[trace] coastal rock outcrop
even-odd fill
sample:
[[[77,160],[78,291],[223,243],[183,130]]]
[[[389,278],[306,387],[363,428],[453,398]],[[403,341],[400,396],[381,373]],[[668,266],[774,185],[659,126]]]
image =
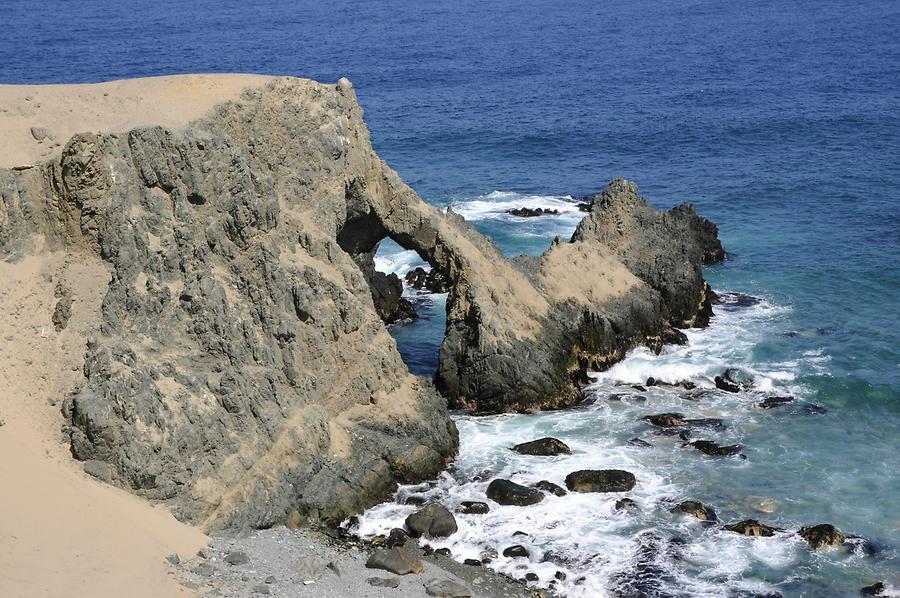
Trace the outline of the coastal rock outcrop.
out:
[[[686,341],[678,327],[705,325],[714,298],[699,269],[721,253],[714,226],[685,205],[660,213],[638,196],[635,184],[619,179],[592,200],[590,211],[569,242],[555,242],[543,255],[510,260],[460,216],[424,203],[374,152],[351,84],[343,79],[333,86],[292,78],[275,78],[178,129],[143,127],[120,133],[78,133],[48,163],[0,171],[0,259],[11,260],[46,252],[64,252],[75,260],[95,263],[107,274],[95,283],[106,290],[96,328],[86,343],[82,385],[63,402],[66,430],[74,457],[110,463],[117,482],[150,499],[167,501],[177,515],[211,529],[267,527],[276,523],[336,522],[388,497],[397,485],[431,478],[454,457],[459,442],[447,405],[481,412],[538,410],[576,404],[588,369],[605,369],[634,347]],[[375,271],[373,257],[386,237],[417,253],[447,282],[447,324],[434,383],[410,374],[384,324],[415,315],[401,295],[398,278]]]

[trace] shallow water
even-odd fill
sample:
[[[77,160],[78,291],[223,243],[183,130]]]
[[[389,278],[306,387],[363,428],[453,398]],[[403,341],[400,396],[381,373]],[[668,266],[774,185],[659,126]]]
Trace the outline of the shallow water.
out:
[[[450,500],[482,496],[485,482],[466,481],[484,468],[525,481],[545,477],[557,481],[584,462],[617,464],[638,474],[638,515],[613,514],[612,500],[598,496],[553,498],[532,509],[492,511],[484,528],[464,528],[453,551],[468,555],[479,544],[503,545],[514,528],[532,531],[536,545],[567,546],[567,588],[575,595],[600,596],[626,580],[640,540],[655,566],[647,568],[646,595],[728,595],[774,587],[787,596],[843,596],[898,571],[900,435],[900,35],[900,3],[871,0],[731,3],[630,1],[546,3],[530,0],[515,3],[330,2],[154,2],[99,0],[92,2],[7,2],[0,42],[0,82],[89,81],[154,74],[251,71],[302,75],[328,81],[350,76],[364,108],[376,150],[427,200],[467,215],[509,255],[541,253],[554,236],[570,234],[580,214],[524,220],[503,214],[510,207],[567,207],[569,197],[595,192],[616,176],[632,177],[653,204],[665,208],[687,199],[717,223],[730,260],[706,273],[715,290],[747,293],[764,301],[742,309],[719,308],[711,329],[690,333],[692,344],[654,358],[638,351],[597,381],[598,402],[579,410],[529,416],[457,417],[463,446],[455,468],[431,492]],[[823,521],[870,538],[884,548],[876,558],[810,553],[791,536],[749,541],[668,514],[666,499],[698,498],[715,507],[723,520],[753,517],[788,528]],[[617,383],[690,377],[708,385],[710,376],[729,364],[751,369],[768,393],[793,393],[801,403],[826,406],[825,415],[804,415],[799,404],[763,412],[755,397],[714,397],[692,404],[663,389],[648,390],[646,403],[605,400]],[[743,443],[747,459],[711,459],[669,438],[654,437],[640,415],[675,410],[688,414],[721,413],[728,427],[713,437]],[[411,370],[431,375],[443,331],[443,297],[425,297],[422,320],[391,329]],[[514,456],[505,447],[544,432],[562,436],[577,452],[571,457],[542,461]],[[396,521],[406,508],[384,504],[364,518],[366,532]],[[381,256],[385,270],[412,267],[417,259],[386,246]],[[678,556],[641,533],[687,538]],[[754,511],[753,496],[774,500],[774,513]],[[655,447],[640,451],[625,442],[636,435],[650,440]],[[549,566],[531,564],[547,583]]]

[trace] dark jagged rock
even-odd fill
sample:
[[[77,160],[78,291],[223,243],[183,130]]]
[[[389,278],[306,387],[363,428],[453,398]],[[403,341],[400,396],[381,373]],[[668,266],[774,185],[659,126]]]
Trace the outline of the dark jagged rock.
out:
[[[469,558],[465,558],[467,559],[464,559],[463,564],[470,566],[480,567],[483,566],[483,562],[481,560]]]
[[[432,503],[406,517],[405,524],[406,528],[410,530],[415,537],[422,536],[428,538],[436,538],[449,536],[456,532],[458,528],[456,521],[452,513],[439,503]]]
[[[725,529],[742,535],[754,537],[770,537],[774,535],[776,529],[761,523],[756,520],[748,519],[733,524],[725,525]]]
[[[714,427],[719,428],[723,427],[722,420],[717,418],[707,418],[689,419],[678,413],[665,413],[663,414],[651,415],[643,417],[643,419],[658,427]]]
[[[411,537],[405,530],[398,528],[392,528],[385,540],[385,545],[390,548],[398,546],[404,546]]]
[[[534,208],[523,207],[521,208],[515,208],[507,211],[508,214],[519,217],[536,217],[550,215],[558,215],[561,213],[556,209],[545,209],[540,207]]]
[[[846,539],[844,535],[831,524],[819,524],[819,525],[801,528],[798,533],[807,543],[813,550],[821,550],[838,547],[843,545]]]
[[[794,401],[794,397],[790,396],[776,396],[772,397],[768,397],[759,403],[759,407],[765,409],[772,409],[786,404]]]
[[[513,545],[503,550],[502,554],[506,557],[513,558],[527,558],[529,554],[528,550],[524,546],[520,545]]]
[[[608,469],[606,470],[582,470],[570,473],[565,480],[566,486],[570,491],[579,492],[625,492],[631,490],[636,484],[635,476],[631,473],[623,470]]]
[[[571,454],[571,449],[563,442],[555,438],[549,437],[539,439],[519,444],[512,447],[513,451],[526,455],[541,456],[555,456],[565,454]]]
[[[507,505],[526,506],[535,504],[542,501],[545,495],[539,490],[520,485],[505,479],[495,479],[488,486],[486,493],[488,498],[502,505]]]
[[[714,522],[719,521],[714,510],[708,507],[701,502],[697,501],[684,501],[675,507],[674,511],[681,512],[692,516],[701,521],[710,522]]]
[[[651,448],[653,445],[650,443],[639,438],[633,438],[628,441],[629,445],[642,448]]]
[[[720,375],[716,376],[714,380],[716,387],[727,392],[734,393],[751,388],[753,384],[753,377],[749,374],[736,368],[728,368]]]
[[[883,582],[877,582],[871,585],[861,588],[860,595],[869,597],[872,596],[882,596],[886,590],[886,584]]]
[[[395,273],[386,274],[375,270],[374,260],[375,250],[367,253],[354,256],[355,261],[365,277],[369,287],[376,313],[385,323],[389,324],[416,319],[418,316],[413,305],[406,299],[402,297],[403,285],[399,277]]]
[[[688,445],[693,447],[706,455],[715,456],[732,456],[740,454],[743,447],[742,445],[738,444],[722,446],[712,441],[704,440],[698,440],[687,443]]]
[[[536,483],[532,486],[547,493],[552,494],[556,496],[565,496],[567,493],[565,489],[554,483],[547,480],[542,480]]]
[[[652,532],[646,532],[637,537],[637,547],[628,567],[614,576],[615,584],[613,588],[613,595],[619,598],[629,598],[660,597],[668,595],[664,589],[664,584],[671,581],[666,565],[671,559],[672,548],[662,537]]]
[[[845,545],[851,553],[861,553],[867,556],[873,556],[879,552],[879,547],[871,541],[865,538],[858,536],[846,536]]]
[[[411,288],[418,290],[427,291],[433,293],[448,293],[448,284],[446,279],[442,273],[436,269],[425,270],[423,267],[416,267],[405,274],[404,279]]]
[[[639,508],[637,502],[630,498],[624,498],[616,501],[614,505],[615,510],[630,510]]]
[[[486,503],[478,501],[463,501],[461,504],[461,508],[460,512],[464,514],[485,514],[489,512],[489,505]]]

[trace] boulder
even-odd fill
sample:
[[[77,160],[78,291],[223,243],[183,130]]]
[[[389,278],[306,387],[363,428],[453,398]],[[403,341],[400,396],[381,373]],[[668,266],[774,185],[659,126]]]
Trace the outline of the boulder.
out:
[[[566,455],[571,454],[570,448],[563,442],[555,438],[549,437],[539,439],[519,444],[512,447],[512,450],[521,454],[539,456],[549,456]]]
[[[773,536],[776,530],[772,527],[766,525],[752,519],[748,519],[733,524],[725,525],[725,529],[742,535],[754,537],[769,537]]]
[[[455,518],[452,513],[439,503],[432,503],[408,516],[405,521],[406,528],[410,530],[415,537],[422,536],[429,538],[447,537],[456,532],[458,528]]]
[[[768,397],[759,403],[759,407],[765,409],[770,409],[778,407],[794,401],[794,397],[790,396],[775,396],[771,397]]]
[[[398,547],[387,549],[379,549],[374,552],[367,561],[365,565],[368,568],[385,570],[398,575],[417,574],[423,570],[423,566],[420,560],[412,556],[405,548]]]
[[[504,549],[502,553],[504,557],[515,558],[527,558],[529,554],[528,550],[524,546],[520,545],[514,545]]]
[[[679,413],[662,413],[664,414],[650,415],[642,418],[655,426],[664,427],[714,427],[719,428],[724,427],[721,419],[717,418],[701,418],[689,419]]]
[[[474,595],[468,588],[458,583],[451,580],[430,580],[425,586],[425,593],[429,596],[437,598],[469,598]]]
[[[435,293],[448,293],[448,282],[442,273],[438,270],[433,268],[428,270],[421,267],[417,267],[407,272],[404,278],[407,285],[413,289]]]
[[[398,528],[392,528],[385,541],[385,545],[390,548],[397,546],[404,546],[411,537],[405,530]]]
[[[714,522],[719,521],[714,510],[708,507],[701,502],[697,501],[683,501],[672,510],[693,516],[701,521],[708,522]]]
[[[507,505],[526,506],[535,504],[542,501],[545,495],[539,490],[520,485],[505,479],[495,479],[488,486],[486,494],[488,498],[502,505]]]
[[[565,496],[567,493],[565,489],[554,483],[547,480],[541,480],[532,486],[549,494],[552,494],[556,496]]]
[[[883,582],[877,582],[871,585],[861,588],[860,595],[865,596],[881,596],[885,595],[886,588],[886,584]]]
[[[607,470],[581,470],[568,474],[565,480],[566,486],[570,491],[579,492],[625,492],[631,490],[636,484],[635,476],[631,473],[623,470],[609,469]]]
[[[479,501],[462,501],[460,512],[464,514],[485,514],[489,512],[489,506],[487,503]]]
[[[741,444],[728,445],[724,446],[718,444],[712,441],[704,440],[698,440],[687,443],[687,445],[691,446],[703,453],[712,456],[732,456],[740,454],[743,447]]]
[[[814,526],[801,528],[798,533],[808,544],[812,549],[817,551],[842,546],[847,538],[840,531],[830,524],[820,524]]]
[[[720,375],[716,376],[714,380],[716,387],[727,392],[734,393],[752,388],[753,384],[753,377],[748,373],[742,370],[735,368],[728,368]]]

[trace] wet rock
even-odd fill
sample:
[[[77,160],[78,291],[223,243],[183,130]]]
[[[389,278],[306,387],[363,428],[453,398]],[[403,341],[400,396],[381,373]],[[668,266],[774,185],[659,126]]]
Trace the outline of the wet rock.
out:
[[[570,448],[563,442],[555,438],[549,437],[539,439],[515,445],[512,450],[521,454],[537,456],[555,456],[565,454],[571,454]]]
[[[631,490],[636,484],[635,476],[631,473],[623,470],[608,469],[606,470],[580,470],[569,474],[565,479],[566,486],[570,491],[581,492],[623,492]]]
[[[438,270],[433,268],[429,270],[420,267],[416,267],[405,275],[404,279],[409,287],[419,290],[435,293],[448,293],[448,283],[446,277]]]
[[[250,560],[248,556],[245,552],[241,551],[232,551],[227,554],[224,559],[227,563],[233,566],[248,564]]]
[[[869,597],[872,596],[883,596],[886,589],[886,584],[883,582],[877,582],[869,586],[863,587],[860,591],[860,595]]]
[[[861,553],[867,556],[874,556],[879,552],[879,548],[871,541],[865,538],[858,536],[847,536],[846,539],[845,544],[851,553]]]
[[[687,443],[687,445],[691,446],[703,453],[712,456],[732,456],[740,454],[743,447],[741,444],[728,445],[722,446],[712,441],[704,440],[699,440]]]
[[[637,502],[630,498],[624,498],[616,501],[614,508],[617,510],[632,510],[638,508]]]
[[[639,438],[633,438],[628,441],[629,445],[642,448],[651,448],[653,445],[650,443]]]
[[[684,501],[675,507],[674,511],[681,512],[692,516],[701,521],[712,522],[719,521],[714,510],[708,507],[701,502],[697,501]]]
[[[366,580],[368,584],[374,587],[395,588],[399,587],[400,583],[400,580],[396,578],[389,578],[371,577]]]
[[[775,396],[771,397],[768,397],[759,403],[759,407],[766,409],[772,409],[786,404],[794,401],[794,397],[790,396]]]
[[[722,374],[715,377],[715,384],[717,388],[724,391],[734,393],[751,388],[753,384],[753,377],[748,373],[736,368],[728,368]]]
[[[429,596],[440,598],[470,598],[473,594],[468,588],[451,580],[432,580],[425,585],[425,593]]]
[[[641,392],[646,392],[647,389],[643,385],[637,384],[633,385],[632,384],[632,388]]]
[[[410,535],[402,529],[398,528],[393,528],[389,533],[385,541],[385,545],[389,548],[399,546],[404,546],[410,539]]]
[[[408,516],[405,521],[406,526],[415,537],[422,536],[430,538],[446,537],[456,532],[458,528],[455,518],[452,513],[439,503],[432,503]]]
[[[753,519],[748,519],[733,524],[725,525],[725,529],[742,535],[754,537],[770,537],[774,535],[776,529],[761,523]]]
[[[724,308],[730,310],[751,307],[760,303],[762,300],[753,296],[741,293],[722,293],[718,295],[720,304]]]
[[[470,566],[480,567],[483,566],[482,560],[467,558],[463,560],[463,564]]]
[[[565,581],[567,577],[566,573],[562,571],[556,571],[555,575],[554,573],[554,578],[557,580],[561,581]]]
[[[821,524],[814,526],[801,528],[798,533],[808,544],[814,550],[821,550],[838,547],[844,544],[846,537],[831,524]]]
[[[420,506],[428,503],[428,498],[424,496],[420,495],[410,495],[405,499],[403,504],[408,505]]]
[[[827,408],[821,405],[810,403],[805,403],[802,408],[802,413],[809,415],[823,415],[828,412]]]
[[[645,386],[650,387],[656,386],[660,383],[653,377],[648,377],[646,381],[645,382]]]
[[[545,495],[539,490],[520,485],[508,480],[499,478],[492,481],[489,485],[486,493],[488,498],[502,505],[509,505],[526,506],[535,504],[542,501]]]
[[[536,217],[550,215],[558,215],[561,213],[556,209],[544,209],[540,207],[534,209],[526,207],[508,210],[507,213],[519,217]]]
[[[464,514],[485,514],[489,512],[489,506],[487,503],[478,501],[463,501],[461,504],[461,508],[460,512]]]
[[[452,552],[447,548],[439,548],[435,550],[435,554],[447,557],[451,557],[452,559]]]
[[[539,577],[536,573],[530,572],[524,576],[524,579],[528,582],[535,582],[539,581]]]
[[[520,545],[513,545],[503,550],[503,556],[511,558],[521,558],[523,557],[527,558],[529,554],[528,550],[524,546]]]
[[[565,489],[554,483],[547,480],[542,480],[538,482],[532,486],[547,493],[552,494],[556,496],[565,496],[567,493]]]
[[[718,418],[702,418],[690,419],[679,413],[662,413],[664,414],[649,415],[642,418],[653,425],[660,427],[682,427],[686,426],[707,427],[723,427],[722,420]]]
[[[417,574],[423,570],[423,566],[420,560],[412,556],[405,548],[398,547],[387,549],[378,549],[370,556],[365,565],[368,568],[385,570],[398,575]]]

